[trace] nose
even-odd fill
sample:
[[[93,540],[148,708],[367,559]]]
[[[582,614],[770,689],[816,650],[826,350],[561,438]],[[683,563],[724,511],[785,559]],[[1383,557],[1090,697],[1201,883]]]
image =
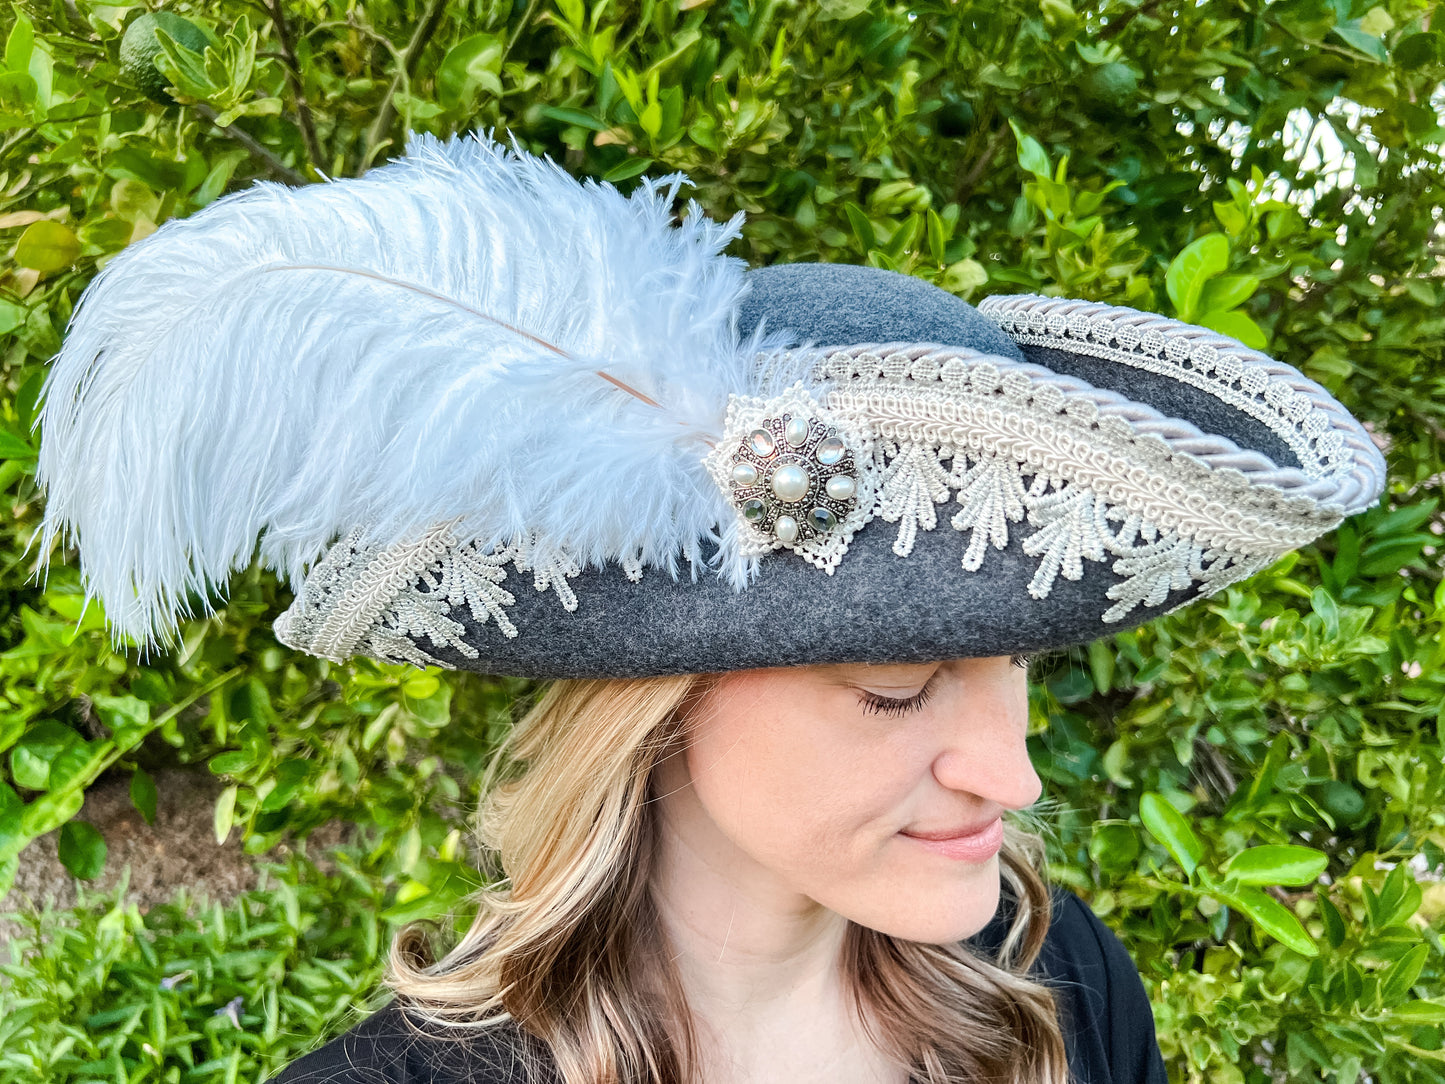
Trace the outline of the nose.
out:
[[[1029,757],[1027,746],[1027,697],[1018,702],[1000,702],[968,714],[967,718],[952,720],[953,725],[942,736],[945,740],[932,765],[932,772],[938,783],[949,790],[970,794],[1010,809],[1023,809],[1035,803],[1042,795],[1042,782]]]

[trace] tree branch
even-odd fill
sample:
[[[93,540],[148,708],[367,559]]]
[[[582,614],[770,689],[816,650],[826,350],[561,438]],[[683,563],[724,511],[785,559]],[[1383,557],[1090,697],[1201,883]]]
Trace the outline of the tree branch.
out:
[[[1112,22],[1100,30],[1097,36],[1100,40],[1107,40],[1122,32],[1137,16],[1150,14],[1162,4],[1163,0],[1146,0],[1138,6],[1129,10],[1116,22]]]
[[[368,169],[381,149],[383,140],[395,117],[394,98],[403,85],[409,84],[421,55],[437,28],[446,8],[443,0],[429,0],[422,19],[415,29],[402,56],[400,67],[387,90],[377,115],[368,133],[365,151],[358,169],[358,176]]]
[[[513,32],[508,37],[503,48],[500,61],[504,63],[526,28],[530,23],[540,5],[540,0],[529,0],[527,7]]]
[[[286,18],[282,0],[265,0],[275,28],[287,77],[295,97],[299,124],[307,150],[308,158],[313,167],[320,168],[323,163],[323,155],[315,130],[312,115],[302,87],[300,68],[295,52],[293,39]]]
[[[236,125],[224,126],[217,123],[218,114],[209,104],[197,102],[190,106],[221,133],[243,146],[252,154],[266,163],[274,173],[289,184],[298,186],[308,184],[308,179],[282,162],[272,151]]]
[[[997,154],[1011,133],[1011,129],[1005,124],[994,131],[977,159],[955,189],[953,200],[961,207],[971,198],[979,182],[992,163]]]

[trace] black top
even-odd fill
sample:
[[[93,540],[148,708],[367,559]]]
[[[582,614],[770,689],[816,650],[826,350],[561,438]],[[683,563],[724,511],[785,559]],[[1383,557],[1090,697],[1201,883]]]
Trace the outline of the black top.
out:
[[[1136,968],[1120,941],[1075,894],[1055,887],[1053,915],[1044,946],[1030,973],[1047,979],[1056,990],[1070,1069],[1077,1084],[1168,1084],[1156,1038],[1151,1007]],[[291,1064],[269,1084],[523,1084],[526,1080],[515,1052],[516,1030],[504,1026],[465,1041],[420,1035],[403,1019],[394,1001],[343,1035]],[[970,942],[996,950],[1005,932],[1006,911],[1002,906],[992,922]]]

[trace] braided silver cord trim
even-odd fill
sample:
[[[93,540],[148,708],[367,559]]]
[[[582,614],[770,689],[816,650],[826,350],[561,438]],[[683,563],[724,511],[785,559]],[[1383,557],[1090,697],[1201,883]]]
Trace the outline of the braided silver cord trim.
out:
[[[943,460],[965,450],[970,456],[1000,456],[1031,473],[1087,486],[1107,502],[1140,514],[1149,522],[1227,551],[1247,554],[1282,553],[1315,538],[1340,518],[1339,510],[1321,506],[1308,493],[1319,486],[1298,470],[1280,469],[1259,453],[1243,452],[1225,438],[1208,437],[1188,425],[1076,381],[1064,392],[1056,375],[1037,366],[1015,366],[979,352],[913,346],[879,354],[888,348],[855,348],[830,354],[822,371],[837,381],[827,396],[828,408],[901,447],[926,447]]]
[[[1265,424],[1289,446],[1311,477],[1334,481],[1333,491],[1319,498],[1352,514],[1369,506],[1384,486],[1385,462],[1368,434],[1330,394],[1294,369],[1217,332],[1154,314],[1102,303],[1024,295],[986,298],[978,307],[1020,344],[1055,348],[1128,365],[1196,387]]]
[[[919,532],[937,527],[937,506],[955,495],[960,508],[949,524],[970,537],[960,560],[964,572],[979,570],[990,547],[1002,549],[1025,523],[1034,530],[1022,539],[1023,552],[1040,560],[1028,593],[1046,599],[1058,578],[1079,580],[1086,561],[1108,562],[1121,580],[1106,592],[1115,604],[1100,616],[1106,623],[1120,621],[1137,606],[1162,604],[1170,592],[1196,585],[1209,594],[1260,569],[1338,523],[1344,511],[1319,499],[1337,492],[1331,480],[1313,478],[1151,408],[1046,368],[969,350],[910,344],[881,344],[825,351],[811,363],[810,374],[830,389],[823,397],[828,410],[874,433],[880,482],[873,515],[900,525],[893,552],[907,557]]]

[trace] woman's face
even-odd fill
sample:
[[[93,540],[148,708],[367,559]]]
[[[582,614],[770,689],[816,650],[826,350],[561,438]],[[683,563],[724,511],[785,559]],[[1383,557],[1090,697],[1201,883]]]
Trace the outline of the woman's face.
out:
[[[1026,753],[1027,699],[1025,670],[1005,657],[924,664],[821,666],[736,672],[715,678],[686,718],[686,748],[660,765],[659,784],[666,829],[702,856],[708,868],[753,892],[794,894],[862,925],[903,939],[933,943],[952,942],[980,931],[997,909],[1000,878],[997,854],[1003,810],[1025,808],[1038,799],[1042,787]]]

